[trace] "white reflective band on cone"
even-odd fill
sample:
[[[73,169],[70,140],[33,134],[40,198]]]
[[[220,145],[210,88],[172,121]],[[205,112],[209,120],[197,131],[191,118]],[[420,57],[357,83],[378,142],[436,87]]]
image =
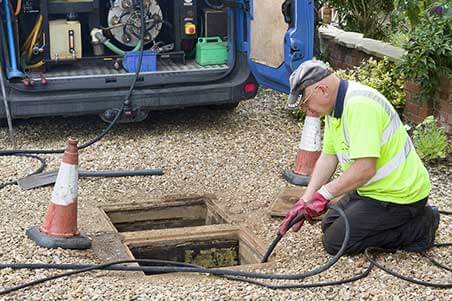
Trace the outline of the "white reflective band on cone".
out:
[[[57,178],[54,188],[52,196],[51,202],[58,205],[66,206],[71,204],[77,198],[78,194],[78,165],[68,164],[63,162],[60,167]]]
[[[302,150],[314,152],[321,151],[321,135],[320,118],[316,117],[306,116],[303,127],[301,139],[299,147]]]

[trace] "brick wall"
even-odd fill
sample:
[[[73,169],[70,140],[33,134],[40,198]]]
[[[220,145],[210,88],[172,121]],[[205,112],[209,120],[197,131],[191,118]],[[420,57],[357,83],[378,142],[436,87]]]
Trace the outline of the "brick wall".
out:
[[[324,53],[331,66],[336,69],[349,69],[359,65],[364,61],[372,57],[376,59],[387,57],[394,61],[398,61],[404,53],[404,50],[390,45],[383,42],[364,38],[362,34],[342,31],[329,25],[320,29],[320,37],[322,53]],[[452,82],[445,80],[441,84],[435,97],[425,103],[420,103],[417,96],[421,88],[415,83],[411,81],[406,81],[404,85],[404,90],[406,97],[406,105],[404,111],[405,120],[413,122],[417,124],[421,122],[429,115],[434,115],[438,120],[440,125],[446,129],[447,133],[452,134]]]
[[[404,115],[405,119],[418,124],[422,122],[428,115],[434,115],[438,120],[439,125],[445,128],[445,129],[448,134],[452,134],[452,82],[446,81],[442,82],[437,91],[436,96],[421,103],[417,97],[421,89],[417,83],[410,81],[405,81],[404,86],[404,90],[406,98],[406,103],[404,111]]]
[[[327,40],[325,45],[327,49],[327,53],[330,65],[335,69],[350,69],[355,66],[359,66],[362,62],[368,60],[369,58],[374,56],[370,55],[359,50],[354,48],[351,49],[343,45],[339,44],[333,39]]]
[[[452,134],[452,81],[443,81],[441,84],[438,95],[438,99],[435,103],[434,111],[439,120],[440,125],[443,126],[448,134]]]

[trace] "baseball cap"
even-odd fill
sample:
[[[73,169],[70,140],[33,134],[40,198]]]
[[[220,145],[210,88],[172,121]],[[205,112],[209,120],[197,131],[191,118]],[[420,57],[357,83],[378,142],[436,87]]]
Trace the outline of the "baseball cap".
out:
[[[333,73],[327,64],[321,61],[317,60],[309,60],[302,63],[291,75],[289,80],[290,84],[290,92],[287,103],[287,109],[292,110],[297,109],[299,105],[299,99],[302,99],[305,88],[323,79]]]

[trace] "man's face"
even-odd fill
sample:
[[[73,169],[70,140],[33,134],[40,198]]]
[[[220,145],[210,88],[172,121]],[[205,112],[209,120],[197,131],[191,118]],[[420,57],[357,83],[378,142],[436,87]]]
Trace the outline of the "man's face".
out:
[[[304,92],[304,97],[301,102],[301,109],[307,113],[311,115],[317,115],[321,117],[327,115],[332,109],[330,98],[330,94],[328,86],[325,84],[321,84],[317,83],[307,87]]]

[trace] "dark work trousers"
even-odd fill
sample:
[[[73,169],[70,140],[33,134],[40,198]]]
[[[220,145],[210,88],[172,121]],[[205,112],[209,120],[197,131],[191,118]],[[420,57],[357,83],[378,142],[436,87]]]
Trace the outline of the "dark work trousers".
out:
[[[371,198],[360,196],[355,191],[348,194],[334,205],[340,207],[345,213],[349,221],[350,227],[350,238],[346,249],[345,254],[354,254],[363,252],[367,247],[380,247],[386,249],[402,249],[406,247],[407,251],[418,251],[416,242],[420,242],[420,248],[422,248],[422,240],[431,226],[431,222],[426,216],[426,209],[427,198],[412,204],[406,205],[401,205],[379,201]],[[342,245],[345,233],[345,221],[336,211],[329,209],[322,220],[323,242],[326,252],[333,255],[337,253]]]

